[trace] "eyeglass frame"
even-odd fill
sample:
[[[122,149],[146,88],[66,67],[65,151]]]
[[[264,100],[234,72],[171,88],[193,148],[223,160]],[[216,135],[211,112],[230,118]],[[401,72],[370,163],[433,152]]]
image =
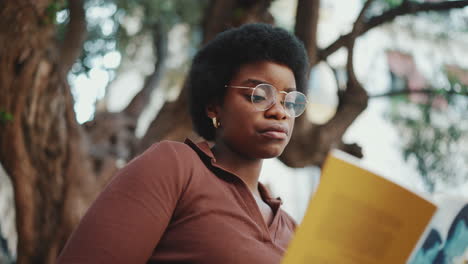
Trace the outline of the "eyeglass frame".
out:
[[[252,100],[252,96],[256,88],[261,85],[268,85],[272,87],[276,90],[281,94],[285,94],[285,97],[292,92],[295,92],[300,94],[304,96],[305,100],[305,105],[309,104],[308,103],[308,100],[306,95],[301,92],[297,91],[292,91],[288,92],[284,91],[278,91],[278,89],[274,86],[270,84],[266,83],[260,83],[255,86],[256,87],[241,86],[229,85],[225,85],[226,88],[246,89],[252,89],[251,102],[258,111],[265,111],[271,109],[277,102],[276,93],[275,95],[275,99],[273,103],[268,108],[261,110],[256,107],[254,102]],[[302,115],[305,111],[306,107],[304,107],[304,111],[300,114],[296,116],[294,116],[290,115],[286,109],[285,102],[286,101],[282,101],[282,106],[286,114],[290,117],[296,118]]]

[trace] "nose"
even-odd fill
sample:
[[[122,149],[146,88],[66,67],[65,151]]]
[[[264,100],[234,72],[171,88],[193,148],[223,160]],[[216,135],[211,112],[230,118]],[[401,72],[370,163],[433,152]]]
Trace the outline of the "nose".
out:
[[[276,100],[273,104],[269,109],[265,110],[265,117],[268,118],[273,118],[279,120],[286,119],[288,116],[281,101],[283,97],[284,96],[278,95],[280,96],[276,96]]]

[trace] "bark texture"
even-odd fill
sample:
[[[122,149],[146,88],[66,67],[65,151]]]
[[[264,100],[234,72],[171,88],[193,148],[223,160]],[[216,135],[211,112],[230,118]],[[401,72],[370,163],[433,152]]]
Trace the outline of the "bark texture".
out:
[[[18,263],[53,263],[61,246],[97,192],[93,184],[93,174],[90,168],[86,153],[86,144],[80,126],[76,123],[72,99],[69,88],[58,65],[57,47],[54,43],[54,25],[50,23],[46,10],[48,3],[44,1],[6,1],[1,4],[0,15],[2,22],[0,28],[1,43],[0,58],[0,110],[13,116],[13,120],[3,120],[0,124],[0,159],[12,181],[14,189],[18,239]]]

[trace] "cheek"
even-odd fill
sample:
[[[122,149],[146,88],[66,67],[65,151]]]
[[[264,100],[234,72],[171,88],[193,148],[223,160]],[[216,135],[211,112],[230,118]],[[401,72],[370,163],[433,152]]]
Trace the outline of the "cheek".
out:
[[[250,134],[254,131],[255,118],[252,114],[256,113],[248,113],[241,111],[237,112],[231,112],[224,116],[224,132],[226,135],[237,136],[246,136]]]
[[[222,118],[227,127],[235,129],[241,130],[245,128],[244,126],[252,123],[256,113],[252,107],[251,102],[247,101],[247,100],[240,96],[233,97],[237,100],[226,101],[223,107],[222,114]]]
[[[220,136],[226,140],[236,145],[250,144],[256,140],[256,125],[258,122],[258,118],[261,117],[259,112],[254,112],[250,109],[246,107],[234,107],[236,108],[231,108],[223,113],[223,118],[222,122],[223,130]]]
[[[294,128],[295,122],[295,118],[291,118],[289,122],[291,130],[290,135],[292,135]]]

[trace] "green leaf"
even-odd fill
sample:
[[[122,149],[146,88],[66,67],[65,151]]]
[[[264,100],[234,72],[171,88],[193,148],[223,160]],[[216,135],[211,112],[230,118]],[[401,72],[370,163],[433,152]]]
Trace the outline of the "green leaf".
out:
[[[12,114],[5,111],[0,110],[0,123],[6,123],[10,121],[13,121],[14,119],[13,115]]]

